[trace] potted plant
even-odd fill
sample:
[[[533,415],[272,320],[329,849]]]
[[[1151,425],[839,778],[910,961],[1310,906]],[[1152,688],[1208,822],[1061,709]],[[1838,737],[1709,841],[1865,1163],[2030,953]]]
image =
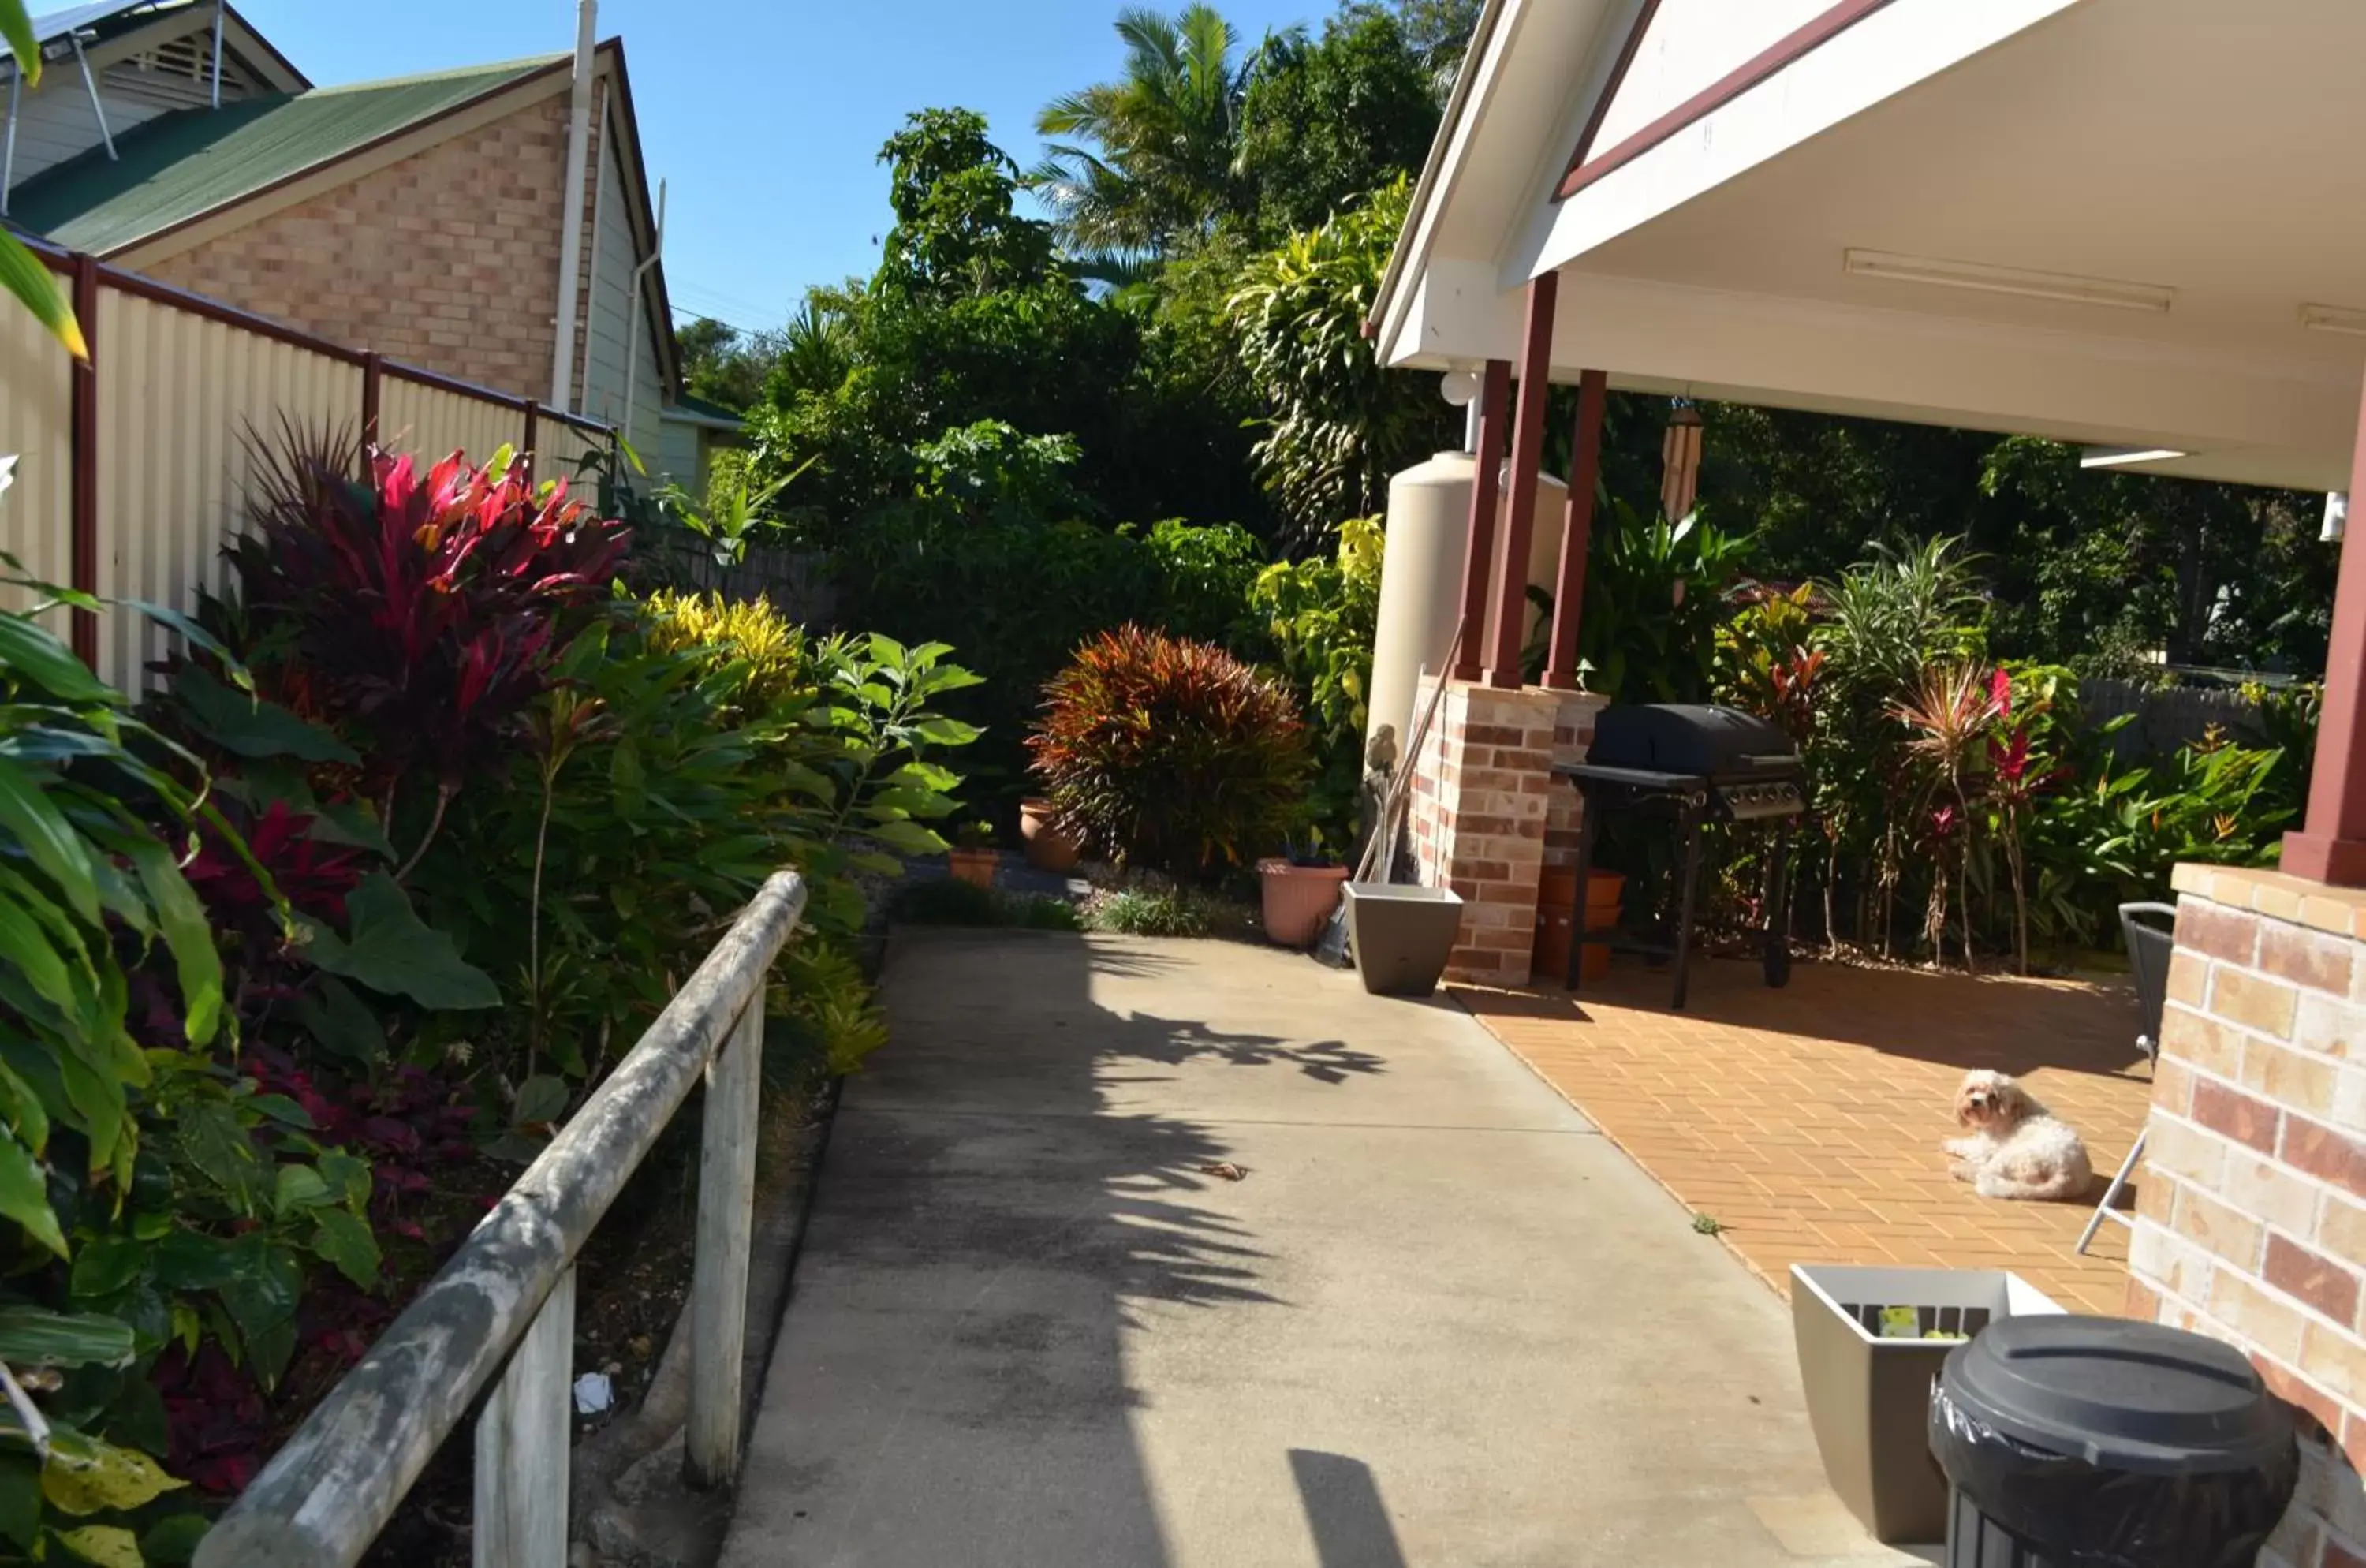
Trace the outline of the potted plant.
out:
[[[1304,949],[1318,938],[1336,908],[1350,869],[1327,856],[1293,853],[1261,859],[1256,863],[1262,886],[1262,924],[1269,941],[1285,947]]]
[[[956,832],[956,843],[947,852],[952,876],[984,888],[994,885],[1000,856],[995,845],[992,828],[981,819],[963,823]]]
[[[1449,889],[1402,885],[1349,882],[1344,885],[1349,941],[1356,966],[1366,990],[1375,995],[1421,997],[1432,994],[1443,976],[1459,936],[1463,912],[1462,900]]]
[[[1046,797],[1031,797],[1020,802],[1020,829],[1026,861],[1030,866],[1047,872],[1061,873],[1076,868],[1082,856],[1081,840],[1064,826],[1053,802]]]

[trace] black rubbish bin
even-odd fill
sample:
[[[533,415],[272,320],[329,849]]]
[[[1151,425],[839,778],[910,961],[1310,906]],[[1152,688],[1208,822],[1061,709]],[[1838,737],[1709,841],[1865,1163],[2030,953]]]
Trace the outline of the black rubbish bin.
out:
[[[2295,1485],[2298,1460],[2290,1410],[2271,1397],[2243,1354],[2215,1340],[2158,1325],[2087,1315],[2004,1317],[1948,1355],[1932,1392],[1930,1445],[1950,1483],[1946,1563],[1959,1568],[2248,1568],[2283,1513]]]

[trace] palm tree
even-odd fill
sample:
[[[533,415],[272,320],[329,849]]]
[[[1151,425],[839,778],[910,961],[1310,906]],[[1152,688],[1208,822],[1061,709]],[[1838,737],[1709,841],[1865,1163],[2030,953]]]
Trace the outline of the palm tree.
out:
[[[77,358],[88,358],[86,344],[65,292],[50,268],[5,230],[0,230],[0,288],[17,299]],[[5,40],[27,85],[38,85],[42,63],[38,41],[22,0],[0,0],[0,40]]]
[[[1038,117],[1038,132],[1056,139],[1031,178],[1054,214],[1061,241],[1077,254],[1164,255],[1180,240],[1203,233],[1223,214],[1245,209],[1246,197],[1235,167],[1239,115],[1247,73],[1235,59],[1237,40],[1231,26],[1212,6],[1196,1],[1173,17],[1141,6],[1123,10],[1115,27],[1127,50],[1123,75],[1053,100]]]

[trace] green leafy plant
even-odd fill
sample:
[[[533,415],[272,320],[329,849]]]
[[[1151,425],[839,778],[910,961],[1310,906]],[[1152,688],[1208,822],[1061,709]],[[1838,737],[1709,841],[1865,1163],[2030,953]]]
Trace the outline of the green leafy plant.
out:
[[[777,531],[783,525],[771,512],[782,494],[816,460],[811,458],[759,484],[744,454],[728,452],[717,455],[704,496],[695,496],[679,485],[670,484],[661,491],[660,499],[682,525],[704,539],[716,566],[727,569],[740,565],[759,530]]]
[[[1227,923],[1226,913],[1204,897],[1185,889],[1166,890],[1122,890],[1109,895],[1091,906],[1085,919],[1087,929],[1113,934],[1164,938],[1204,938],[1211,935]]]
[[[1278,842],[1302,818],[1303,789],[1312,763],[1303,721],[1288,692],[1221,649],[1129,626],[1090,640],[1046,689],[1043,715],[1030,740],[1034,768],[1063,827],[1116,857],[1177,874],[1199,874],[1219,863],[1239,863]]]
[[[1318,843],[1335,848],[1354,842],[1360,800],[1371,663],[1385,537],[1380,518],[1351,519],[1338,526],[1335,554],[1268,567],[1256,579],[1247,596],[1278,654],[1277,663],[1298,694],[1310,719],[1318,769],[1309,799],[1309,821]]]
[[[1362,332],[1389,255],[1404,220],[1411,186],[1401,179],[1315,230],[1296,234],[1249,264],[1228,304],[1243,374],[1266,413],[1254,457],[1261,479],[1301,537],[1312,537],[1342,518],[1370,513],[1381,503],[1390,475],[1439,444],[1448,414],[1424,377],[1382,367]]]
[[[1717,629],[1728,612],[1723,596],[1738,579],[1753,546],[1750,536],[1728,534],[1697,512],[1677,522],[1645,514],[1620,498],[1612,497],[1596,539],[1588,572],[1581,639],[1588,687],[1618,702],[1697,702],[1706,700],[1717,675]]]

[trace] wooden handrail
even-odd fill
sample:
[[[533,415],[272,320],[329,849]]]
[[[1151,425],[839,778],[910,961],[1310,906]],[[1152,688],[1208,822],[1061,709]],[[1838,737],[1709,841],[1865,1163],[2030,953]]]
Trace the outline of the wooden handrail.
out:
[[[499,1373],[477,1429],[477,1562],[509,1568],[560,1568],[565,1562],[575,1257],[703,1074],[707,1081],[693,1292],[693,1343],[687,1468],[693,1483],[720,1484],[737,1472],[740,1438],[740,1384],[766,975],[804,910],[807,888],[794,871],[771,878],[668,1008],[430,1283],[335,1387],[202,1540],[195,1568],[348,1568],[364,1555],[436,1450]]]

